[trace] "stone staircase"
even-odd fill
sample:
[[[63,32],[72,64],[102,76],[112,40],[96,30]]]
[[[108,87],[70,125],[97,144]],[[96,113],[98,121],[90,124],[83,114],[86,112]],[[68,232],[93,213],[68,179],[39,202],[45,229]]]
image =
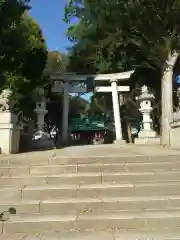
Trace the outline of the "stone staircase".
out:
[[[66,240],[75,239],[95,240],[156,239],[180,239],[180,156],[157,156],[147,157],[143,156],[109,157],[92,157],[68,158],[57,156],[52,157],[46,156],[34,158],[35,155],[22,156],[18,156],[11,157],[2,157],[0,160],[0,213],[12,206],[17,209],[17,215],[11,216],[10,220],[4,222],[0,222],[0,240],[55,240],[62,239]]]

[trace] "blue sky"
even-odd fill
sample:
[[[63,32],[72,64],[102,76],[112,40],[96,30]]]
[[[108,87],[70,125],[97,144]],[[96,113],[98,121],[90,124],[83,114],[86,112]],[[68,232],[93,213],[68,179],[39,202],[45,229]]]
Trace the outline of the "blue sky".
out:
[[[40,26],[42,30],[49,50],[58,50],[62,52],[66,51],[66,47],[70,45],[67,38],[65,34],[67,29],[67,26],[62,20],[64,13],[64,7],[67,0],[31,0],[31,4],[32,8],[29,13],[36,21]]]

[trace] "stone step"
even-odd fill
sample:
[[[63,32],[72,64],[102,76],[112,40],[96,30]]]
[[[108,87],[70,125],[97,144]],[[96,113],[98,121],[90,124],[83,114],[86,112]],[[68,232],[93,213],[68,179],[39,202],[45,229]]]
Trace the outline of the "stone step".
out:
[[[111,155],[107,156],[95,156],[93,157],[89,156],[71,157],[55,156],[47,154],[43,156],[40,154],[38,157],[37,153],[25,154],[14,155],[12,156],[0,157],[0,166],[12,165],[17,166],[38,166],[51,165],[49,164],[56,165],[67,165],[88,164],[93,164],[97,163],[101,164],[116,163],[137,163],[158,162],[176,162],[180,161],[180,157],[179,155],[147,156],[138,154],[124,155],[119,156],[119,155],[115,156]]]
[[[175,228],[174,229],[170,229],[161,231],[162,230],[147,231],[149,230],[143,231],[128,231],[124,232],[122,231],[118,232],[94,231],[80,231],[62,232],[38,234],[25,234],[21,233],[15,234],[0,234],[0,239],[3,240],[82,240],[115,240],[156,240],[179,240],[180,238],[180,230],[179,230]]]
[[[0,212],[1,212],[5,211],[11,207],[15,207],[17,212],[17,215],[24,214],[36,214],[40,213],[40,201],[36,200],[15,200],[10,199],[6,200],[1,200],[0,205]]]
[[[20,187],[6,187],[0,189],[0,194],[1,200],[12,200],[10,199],[17,200],[23,198],[23,199],[36,200],[41,200],[53,198],[58,198],[81,197],[90,197],[94,198],[105,197],[112,197],[129,196],[158,195],[163,195],[178,194],[180,191],[180,183],[174,182],[161,182],[157,183],[147,183],[125,184],[127,183],[121,184],[95,184],[73,185],[69,184],[61,185],[52,185],[26,186],[22,188]]]
[[[108,239],[112,240],[129,239],[178,239],[179,233],[175,234],[180,228],[180,156],[155,157],[139,156],[132,157],[128,156],[114,157],[68,158],[57,156],[53,156],[47,152],[47,155],[41,156],[35,158],[31,155],[4,157],[0,162],[0,212],[14,206],[17,210],[17,215],[12,217],[8,222],[0,222],[0,239],[7,240],[9,234],[9,239],[18,240],[71,239],[77,237],[77,239]],[[87,230],[100,231],[111,231],[109,233],[102,232],[106,235],[99,235],[99,232],[83,232]],[[163,232],[168,228],[171,229],[168,236]],[[62,232],[56,237],[52,232]],[[42,234],[37,238],[36,233]],[[131,232],[129,229],[135,229]]]
[[[144,196],[157,195],[163,195],[178,194],[180,191],[180,183],[174,182],[160,182],[158,183],[151,183],[121,184],[93,184],[73,185],[69,184],[61,185],[52,185],[26,186],[22,188],[21,187],[11,188],[13,187],[8,187],[0,189],[0,196],[2,200],[9,200],[13,199],[16,200],[21,198],[25,199],[34,200],[43,200],[53,198],[57,198],[80,197],[94,197],[98,198],[103,197],[109,197],[132,196],[141,196],[146,195]]]
[[[28,166],[0,166],[0,177],[7,176],[18,176],[28,174],[30,174],[30,167]]]
[[[64,158],[60,156],[56,156],[52,158],[49,160],[49,164],[53,164],[57,165],[64,164],[93,164],[97,163],[101,164],[118,163],[135,163],[160,162],[170,162],[170,161],[174,162],[178,162],[180,161],[180,157],[179,155],[175,155],[153,156],[148,156],[137,154],[130,154],[132,155],[125,154],[124,156],[122,153],[120,157],[120,155],[114,156],[99,156],[89,157],[91,156],[85,157],[80,157],[68,158],[70,157]]]
[[[0,188],[0,197],[1,201],[5,201],[4,200],[8,201],[13,200],[11,201],[19,200],[21,198],[21,194],[22,188],[20,187],[3,187],[5,188]]]
[[[60,233],[58,232],[53,233],[35,234],[25,234],[21,233],[15,234],[0,234],[0,240],[82,240],[80,239],[89,240],[114,240],[113,233],[108,232],[104,231],[105,232],[99,231],[94,232],[90,231],[91,232],[85,231],[81,232],[77,231],[71,231],[69,232],[65,231]]]
[[[137,229],[139,230],[144,228],[161,230],[169,228],[180,228],[180,211],[171,211],[163,210],[161,211],[145,211],[123,212],[114,211],[94,213],[72,214],[46,215],[43,216],[39,215],[29,215],[13,216],[10,221],[0,223],[0,228],[2,233],[34,233],[51,232],[67,230],[79,230],[83,231],[88,230],[114,230],[118,229],[120,230]]]
[[[167,171],[163,172],[150,172],[120,173],[116,172],[112,173],[96,173],[92,172],[86,173],[82,172],[76,173],[64,173],[49,175],[43,174],[45,175],[32,175],[12,176],[4,176],[0,178],[0,187],[11,186],[15,186],[36,185],[42,185],[49,184],[53,185],[60,184],[92,184],[99,183],[97,184],[104,183],[143,183],[164,181],[165,182],[176,182],[180,181],[180,171]]]
[[[175,163],[171,162],[156,162],[136,163],[122,163],[116,164],[112,163],[106,164],[91,164],[93,165],[85,164],[81,164],[77,166],[77,172],[146,172],[158,172],[169,171],[173,170],[176,171],[180,170],[180,161]]]
[[[122,197],[113,197],[91,198],[70,198],[58,199],[36,200],[5,201],[1,200],[0,205],[0,213],[6,210],[10,207],[15,207],[18,215],[21,214],[25,214],[29,213],[36,214],[50,214],[48,213],[55,214],[65,212],[75,212],[79,213],[88,212],[94,212],[99,210],[106,211],[116,210],[119,211],[142,210],[159,209],[157,210],[164,209],[180,209],[180,195],[164,196],[156,195],[158,196],[144,196]]]
[[[66,211],[70,212],[74,212],[74,211],[83,213],[84,212],[94,212],[99,210],[106,211],[116,210],[121,211],[139,210],[150,209],[161,209],[176,208],[176,209],[180,208],[180,196],[159,196],[137,197],[136,196],[130,197],[119,197],[113,198],[113,197],[91,198],[80,198],[58,199],[53,199],[45,200],[40,202],[40,213],[53,213]]]
[[[180,171],[180,161],[178,162],[173,162],[169,161],[171,162],[158,162],[136,163],[120,163],[116,164],[114,163],[104,164],[100,163],[96,164],[90,164],[68,165],[55,165],[33,166],[0,166],[0,176],[21,176],[26,174],[37,175],[47,175],[65,173],[86,172],[93,172],[97,173],[110,172],[154,172],[175,171]]]
[[[12,187],[22,187],[28,185],[33,185],[37,184],[38,185],[42,185],[47,184],[47,176],[35,176],[27,175],[23,175],[21,176],[12,176],[1,177],[0,180],[0,188],[11,186]]]
[[[174,229],[174,231],[171,227],[171,229],[167,229],[162,231],[162,230],[149,230],[141,231],[135,230],[129,231],[131,230],[124,232],[117,232],[113,233],[114,239],[115,240],[179,240],[180,238],[180,230],[178,229]]]

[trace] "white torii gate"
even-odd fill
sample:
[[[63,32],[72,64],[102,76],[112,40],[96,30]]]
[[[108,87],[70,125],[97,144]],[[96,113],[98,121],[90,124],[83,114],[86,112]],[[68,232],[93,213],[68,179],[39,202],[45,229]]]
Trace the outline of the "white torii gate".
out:
[[[118,79],[119,80],[128,80],[133,72],[135,71],[130,71],[126,72],[113,74],[109,74],[87,75],[65,74],[57,74],[51,77],[51,79],[56,81],[52,89],[53,92],[64,92],[63,107],[63,111],[62,132],[62,141],[67,144],[68,138],[68,125],[69,103],[69,93],[83,93],[87,92],[87,91],[86,87],[81,86],[79,87],[71,85],[70,84],[70,83],[83,81],[90,77],[91,79],[92,77],[94,81],[110,81],[111,85],[112,86],[106,87],[95,87],[95,91],[100,92],[112,92],[112,97],[113,107],[115,126],[116,137],[116,141],[118,142],[122,141],[122,135],[121,120],[119,104],[118,92],[126,92],[130,90],[129,86],[117,86]],[[58,83],[57,81],[64,81],[64,83],[62,84]]]
[[[95,87],[95,92],[112,92],[112,99],[113,107],[114,119],[115,127],[116,141],[121,141],[122,139],[122,133],[121,118],[120,114],[119,103],[118,92],[126,92],[130,91],[130,87],[128,86],[117,86],[116,82],[111,82],[111,87],[109,86]]]

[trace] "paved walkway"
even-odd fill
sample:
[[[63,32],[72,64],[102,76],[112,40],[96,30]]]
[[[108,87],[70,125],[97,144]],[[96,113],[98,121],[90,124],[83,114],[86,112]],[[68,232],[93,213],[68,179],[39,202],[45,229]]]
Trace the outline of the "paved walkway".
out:
[[[122,156],[120,157],[142,156],[167,156],[180,155],[180,150],[166,149],[159,146],[146,146],[126,144],[124,145],[108,144],[110,145],[94,145],[78,146],[74,146],[66,147],[61,149],[57,149],[42,151],[32,152],[26,153],[22,153],[9,156],[4,155],[0,155],[0,159],[23,157],[38,158],[48,157],[49,158],[53,157],[64,158],[68,157],[73,158],[77,158],[77,157],[81,158],[86,157],[115,157]]]
[[[112,157],[119,156],[155,156],[180,155],[180,150],[178,150],[166,149],[159,146],[142,146],[131,144],[118,145],[114,144],[111,144],[107,145],[98,145],[78,146],[69,147],[59,150],[55,150],[54,153],[58,155],[64,156],[71,157],[96,156],[94,157],[101,156],[114,156]]]
[[[179,200],[180,180],[180,151],[164,149],[159,146],[113,145],[97,145],[95,146],[76,146],[46,151],[17,154],[9,156],[0,155],[1,193],[1,199],[0,206],[2,210],[7,209],[7,206],[14,206],[17,210],[17,216],[13,216],[9,222],[0,223],[0,231],[5,233],[0,235],[0,240],[95,240],[174,239],[179,239],[180,234],[179,230],[180,214]],[[94,232],[85,232],[90,228],[94,229]],[[35,232],[43,233],[39,235],[32,234]],[[67,230],[60,233],[55,231]],[[81,231],[71,231],[72,229]],[[26,232],[30,232],[26,237]],[[169,228],[166,232],[165,228]]]

